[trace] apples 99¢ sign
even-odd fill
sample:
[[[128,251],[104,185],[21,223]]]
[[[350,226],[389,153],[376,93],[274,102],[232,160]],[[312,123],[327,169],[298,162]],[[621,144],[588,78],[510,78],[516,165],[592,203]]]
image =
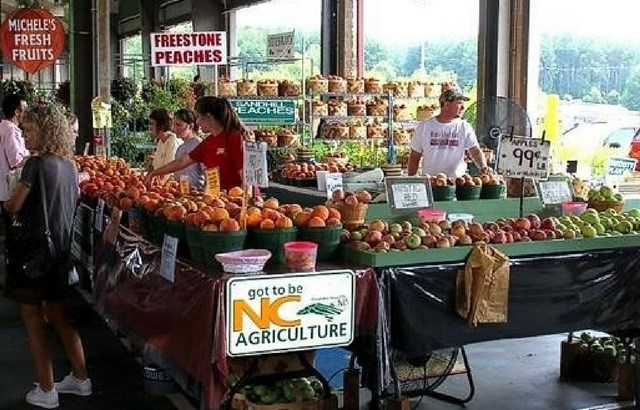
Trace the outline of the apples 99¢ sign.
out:
[[[498,170],[500,174],[513,177],[530,177],[546,179],[549,172],[549,158],[550,142],[546,140],[531,138],[503,136],[501,140],[498,166]]]

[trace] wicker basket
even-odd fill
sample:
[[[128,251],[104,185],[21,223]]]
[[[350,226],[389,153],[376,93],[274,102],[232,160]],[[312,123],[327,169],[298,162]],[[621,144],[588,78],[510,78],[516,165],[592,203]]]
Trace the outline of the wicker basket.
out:
[[[367,214],[368,204],[364,203],[359,203],[355,205],[349,205],[343,204],[336,207],[340,213],[342,217],[342,225],[347,229],[351,229],[363,225]]]
[[[588,201],[588,208],[592,208],[599,212],[602,212],[611,209],[615,210],[617,212],[622,212],[624,205],[624,201]]]

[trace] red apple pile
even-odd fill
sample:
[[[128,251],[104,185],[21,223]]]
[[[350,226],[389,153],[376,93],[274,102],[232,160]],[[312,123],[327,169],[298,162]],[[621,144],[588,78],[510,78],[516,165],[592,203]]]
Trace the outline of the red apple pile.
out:
[[[539,216],[533,213],[522,218],[500,219],[482,224],[478,223],[468,223],[462,220],[451,222],[447,221],[423,223],[419,226],[414,226],[409,220],[390,224],[381,220],[376,220],[350,231],[345,230],[342,234],[342,240],[359,251],[385,252],[400,251],[414,249],[445,248],[456,246],[467,246],[480,242],[498,244],[563,239],[563,233],[556,228],[556,218],[546,218],[541,220]]]
[[[458,186],[480,186],[484,183],[480,176],[479,178],[478,176],[472,177],[468,174],[464,174],[463,176],[459,177],[456,178],[455,183]]]
[[[341,189],[336,189],[338,190],[333,191],[331,200],[327,201],[327,206],[339,208],[340,206],[345,205],[353,206],[361,203],[368,204],[372,200],[372,196],[367,190],[363,190],[356,192],[346,191],[346,192]]]
[[[452,179],[447,177],[447,175],[443,173],[439,173],[434,176],[430,176],[430,182],[432,186],[445,186],[449,185],[451,186],[455,185],[455,181]]]

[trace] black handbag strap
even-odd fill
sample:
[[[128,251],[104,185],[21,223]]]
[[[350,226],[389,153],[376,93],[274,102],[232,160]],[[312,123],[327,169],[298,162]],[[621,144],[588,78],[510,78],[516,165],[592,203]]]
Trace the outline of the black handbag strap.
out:
[[[46,201],[46,190],[44,182],[43,172],[44,172],[43,162],[42,158],[39,158],[40,165],[38,175],[41,192],[41,202],[44,219],[45,230],[44,233],[46,237],[51,237],[51,233],[49,228],[48,213]]]

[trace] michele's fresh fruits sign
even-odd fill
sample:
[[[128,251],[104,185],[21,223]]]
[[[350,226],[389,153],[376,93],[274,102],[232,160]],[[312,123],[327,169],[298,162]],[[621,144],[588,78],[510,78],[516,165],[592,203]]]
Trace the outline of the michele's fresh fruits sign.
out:
[[[65,33],[62,23],[46,9],[31,9],[23,8],[13,12],[5,18],[0,29],[0,44],[4,57],[26,72],[32,74],[54,63],[64,49]]]
[[[295,350],[307,350],[320,347],[349,345],[352,341],[354,331],[355,277],[353,271],[331,271],[314,273],[239,277],[230,278],[227,284],[227,352],[230,356],[244,356]]]

